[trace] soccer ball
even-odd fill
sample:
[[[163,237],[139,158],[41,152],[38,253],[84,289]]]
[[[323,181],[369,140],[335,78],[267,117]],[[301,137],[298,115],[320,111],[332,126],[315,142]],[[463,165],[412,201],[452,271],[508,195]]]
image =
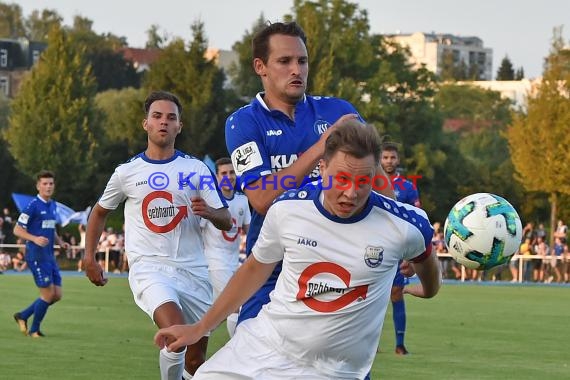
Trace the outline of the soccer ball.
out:
[[[453,206],[445,222],[444,229],[444,239],[449,252],[456,261],[468,268],[486,270],[509,262],[512,256],[518,250],[522,236],[522,227],[520,218],[513,206],[502,197],[488,193],[476,193],[463,198]]]

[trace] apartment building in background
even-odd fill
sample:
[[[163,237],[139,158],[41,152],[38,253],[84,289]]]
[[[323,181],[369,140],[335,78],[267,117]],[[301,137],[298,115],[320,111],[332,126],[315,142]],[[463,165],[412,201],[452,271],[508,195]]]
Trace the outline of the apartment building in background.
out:
[[[396,42],[405,47],[409,48],[411,55],[410,59],[416,68],[420,68],[422,64],[429,70],[438,75],[441,74],[446,55],[452,56],[454,65],[460,65],[462,61],[469,68],[477,68],[479,80],[492,80],[493,76],[493,52],[491,48],[484,47],[483,42],[479,37],[463,37],[450,34],[442,34],[417,32],[410,34],[398,34],[384,35],[387,39]]]
[[[0,39],[0,93],[8,97],[14,97],[17,93],[25,73],[39,60],[41,54],[47,47],[46,43],[31,41],[25,38],[17,39]]]

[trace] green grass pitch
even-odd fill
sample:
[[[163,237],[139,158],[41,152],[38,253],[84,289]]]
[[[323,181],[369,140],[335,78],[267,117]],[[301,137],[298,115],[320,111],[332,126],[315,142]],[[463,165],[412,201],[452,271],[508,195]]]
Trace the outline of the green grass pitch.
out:
[[[570,379],[570,287],[522,286],[486,286],[466,284],[445,284],[436,299],[422,300],[407,296],[408,325],[406,343],[411,355],[402,358],[394,354],[394,337],[390,305],[382,334],[381,352],[377,354],[373,369],[373,379],[515,379]],[[63,300],[50,309],[42,326],[47,338],[34,340],[21,334],[11,316],[38,296],[31,275],[0,275],[0,349],[2,360],[0,379],[46,380],[91,379],[119,380],[123,379],[154,380],[159,378],[157,351],[151,340],[156,330],[151,321],[133,302],[126,277],[113,277],[105,287],[99,288],[92,286],[85,277],[64,276]],[[214,352],[228,339],[223,325],[211,336],[209,351]]]

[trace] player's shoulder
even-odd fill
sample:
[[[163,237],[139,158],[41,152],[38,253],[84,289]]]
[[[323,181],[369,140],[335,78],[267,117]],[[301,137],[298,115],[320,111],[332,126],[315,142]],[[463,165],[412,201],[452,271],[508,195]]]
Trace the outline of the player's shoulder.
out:
[[[274,200],[274,204],[275,203],[290,201],[303,201],[307,200],[312,201],[320,193],[319,182],[313,182],[305,185],[299,188],[295,189],[291,189],[286,191]]]
[[[395,200],[373,191],[370,196],[370,201],[375,208],[385,211],[393,217],[421,227],[426,223],[429,223],[428,217],[425,211],[415,206]]]
[[[238,125],[244,122],[247,122],[256,119],[262,115],[262,113],[258,112],[259,105],[255,99],[250,103],[245,105],[237,109],[228,116],[226,120],[226,127],[228,128],[232,126]]]
[[[352,113],[355,108],[351,103],[346,100],[332,96],[308,95],[306,95],[306,101],[315,105],[329,107],[339,107],[349,109]]]

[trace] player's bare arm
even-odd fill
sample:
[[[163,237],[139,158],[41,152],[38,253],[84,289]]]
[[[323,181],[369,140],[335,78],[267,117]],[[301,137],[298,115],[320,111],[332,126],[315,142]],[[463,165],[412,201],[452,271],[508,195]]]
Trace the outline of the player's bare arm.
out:
[[[412,263],[413,268],[418,276],[421,284],[404,288],[404,293],[412,295],[421,298],[432,298],[437,294],[441,285],[441,275],[436,254],[432,253],[423,261],[416,263]]]
[[[190,345],[196,342],[208,332],[214,329],[258,290],[268,279],[277,263],[265,264],[260,262],[255,259],[254,255],[250,255],[229,282],[213,305],[198,323],[191,325],[177,325],[161,329],[157,332],[154,338],[155,344],[160,348],[166,347],[168,351],[175,351],[184,346]]]
[[[30,241],[39,246],[44,247],[49,243],[49,239],[43,236],[39,236],[31,234],[24,228],[21,226],[16,224],[13,231],[14,235],[18,237],[19,238],[24,239],[28,241]]]
[[[281,179],[294,177],[294,182],[298,185],[302,183],[306,175],[313,171],[322,157],[324,150],[326,139],[334,128],[346,120],[359,118],[357,114],[347,114],[342,116],[329,128],[321,136],[317,142],[308,149],[290,166],[270,175],[261,178],[245,187],[244,191],[252,207],[259,213],[265,215],[274,200],[288,189],[281,186]],[[271,184],[267,185],[268,181]],[[289,183],[289,180],[285,182]]]
[[[92,283],[98,286],[104,286],[108,280],[105,275],[103,269],[97,262],[95,259],[95,255],[99,239],[103,231],[107,216],[111,210],[107,210],[96,203],[90,214],[86,229],[85,248],[85,253],[83,261],[83,265],[87,276]]]
[[[227,208],[221,208],[217,209],[210,207],[204,199],[200,197],[191,197],[191,209],[194,214],[206,219],[210,221],[217,228],[221,230],[228,231],[232,228],[232,223],[231,216]]]

